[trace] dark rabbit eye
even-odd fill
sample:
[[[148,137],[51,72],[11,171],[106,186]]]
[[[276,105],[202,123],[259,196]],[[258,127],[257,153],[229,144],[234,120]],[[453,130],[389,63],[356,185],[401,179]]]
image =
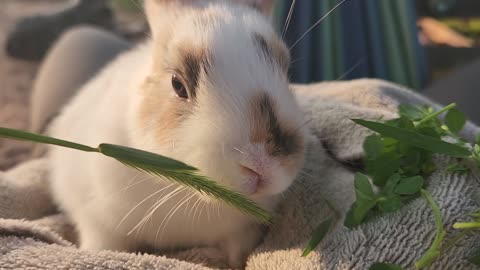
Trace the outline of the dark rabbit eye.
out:
[[[177,95],[181,98],[188,99],[188,94],[186,89],[182,81],[181,80],[177,75],[173,75],[172,78],[172,86]]]

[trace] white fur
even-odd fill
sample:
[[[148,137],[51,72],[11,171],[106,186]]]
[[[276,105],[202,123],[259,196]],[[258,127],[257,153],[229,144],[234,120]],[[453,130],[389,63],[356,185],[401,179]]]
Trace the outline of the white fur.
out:
[[[247,8],[223,3],[205,4],[202,8],[184,6],[180,2],[168,3],[159,8],[147,0],[148,11],[154,39],[122,55],[108,66],[82,89],[51,126],[50,135],[93,146],[104,142],[140,148],[178,159],[197,167],[204,174],[242,192],[244,178],[237,168],[242,156],[234,147],[248,151],[253,145],[248,139],[249,125],[255,120],[247,118],[248,100],[260,91],[267,92],[278,106],[277,117],[299,128],[304,123],[303,116],[288,87],[288,81],[278,66],[273,65],[260,56],[250,38],[252,33],[273,34],[272,30],[263,16]],[[255,221],[230,207],[204,198],[187,189],[133,170],[112,159],[100,155],[53,147],[50,152],[53,174],[52,186],[57,202],[77,225],[82,249],[136,250],[145,246],[163,249],[196,246],[218,247],[220,253],[225,254],[231,267],[241,267],[247,255],[259,241],[262,229]],[[149,126],[140,126],[137,118],[144,92],[140,90],[146,78],[153,75],[159,80],[158,90],[173,95],[169,79],[171,75],[158,70],[158,65],[175,62],[171,57],[177,46],[185,41],[200,47],[205,45],[213,55],[215,64],[210,78],[201,77],[198,92],[198,108],[176,128],[171,143],[158,143],[153,132],[157,118],[153,115]],[[263,193],[254,194],[250,197],[271,211],[275,207],[278,195],[290,186],[297,172],[288,172],[276,159],[268,159],[272,182]],[[213,21],[207,28],[191,23],[201,13]],[[305,136],[304,128],[300,128],[301,135]]]

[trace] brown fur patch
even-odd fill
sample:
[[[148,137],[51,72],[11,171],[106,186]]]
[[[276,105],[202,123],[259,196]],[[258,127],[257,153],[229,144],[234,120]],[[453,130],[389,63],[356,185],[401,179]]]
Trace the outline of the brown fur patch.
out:
[[[258,33],[253,33],[253,39],[256,46],[258,48],[261,50],[261,54],[273,64],[275,63],[280,65],[281,70],[286,73],[288,70],[290,63],[290,56],[288,50],[284,44],[284,43],[279,40],[278,37],[272,37],[268,39]]]
[[[265,142],[268,153],[274,156],[283,156],[283,157],[297,154],[303,151],[303,141],[300,134],[296,132],[295,127],[290,127],[280,121],[277,116],[275,110],[275,105],[269,96],[265,93],[264,93],[252,99],[251,106],[252,119],[255,119],[254,123],[251,130],[251,138],[252,142]]]
[[[209,56],[208,58],[207,50],[199,48],[192,46],[186,45],[178,49],[178,54],[180,66],[174,68],[175,72],[183,79],[188,92],[189,92],[189,96],[194,103],[196,98],[199,84],[202,72],[203,70],[206,74],[210,66]]]

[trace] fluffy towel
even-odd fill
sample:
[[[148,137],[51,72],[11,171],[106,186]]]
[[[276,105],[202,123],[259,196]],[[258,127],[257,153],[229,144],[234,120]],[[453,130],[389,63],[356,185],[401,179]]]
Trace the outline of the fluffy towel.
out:
[[[313,135],[309,148],[307,162],[295,185],[285,195],[285,199],[278,208],[278,212],[263,241],[248,259],[246,269],[367,269],[373,262],[384,261],[411,267],[426,250],[433,240],[435,233],[432,211],[423,198],[415,200],[398,212],[375,219],[353,230],[342,227],[343,218],[354,199],[352,166],[362,157],[361,143],[369,131],[354,124],[348,118],[362,118],[375,119],[382,115],[388,118],[395,117],[396,108],[399,103],[425,104],[429,101],[395,85],[375,80],[359,80],[350,82],[340,82],[293,86],[310,122]],[[212,265],[199,255],[209,251],[197,248],[158,255],[153,255],[113,252],[109,251],[95,252],[80,250],[74,245],[75,239],[74,229],[62,214],[57,213],[48,190],[48,162],[45,158],[24,163],[0,175],[0,269],[211,269],[202,265]],[[480,185],[474,177],[445,173],[446,156],[436,158],[439,170],[428,179],[430,193],[439,205],[448,232],[452,232],[451,226],[455,221],[467,219],[468,214],[479,207],[479,195]],[[480,238],[478,234],[468,237],[437,260],[429,269],[476,269],[464,259],[472,250]],[[305,258],[300,256],[315,227],[330,217],[336,217],[336,225],[318,248]],[[471,139],[478,129],[469,123],[463,136]]]

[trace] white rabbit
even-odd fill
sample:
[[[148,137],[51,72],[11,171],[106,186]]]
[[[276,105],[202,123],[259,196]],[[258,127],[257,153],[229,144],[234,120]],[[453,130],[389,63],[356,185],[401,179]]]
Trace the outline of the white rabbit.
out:
[[[152,39],[117,58],[81,89],[52,124],[49,130],[49,135],[93,146],[103,143],[113,143],[147,150],[180,160],[199,169],[201,173],[230,188],[245,194],[265,208],[273,211],[281,193],[290,187],[303,164],[307,132],[303,114],[290,90],[287,75],[289,51],[267,21],[274,0],[217,1],[213,0],[146,0],[146,10],[152,33]],[[206,198],[197,193],[162,179],[152,177],[127,167],[112,159],[93,154],[52,146],[50,153],[53,175],[52,187],[57,203],[70,217],[78,228],[81,248],[96,250],[116,250],[135,251],[148,246],[160,250],[189,247],[211,247],[223,254],[231,267],[243,267],[247,256],[261,240],[262,228],[255,220],[231,207]]]

